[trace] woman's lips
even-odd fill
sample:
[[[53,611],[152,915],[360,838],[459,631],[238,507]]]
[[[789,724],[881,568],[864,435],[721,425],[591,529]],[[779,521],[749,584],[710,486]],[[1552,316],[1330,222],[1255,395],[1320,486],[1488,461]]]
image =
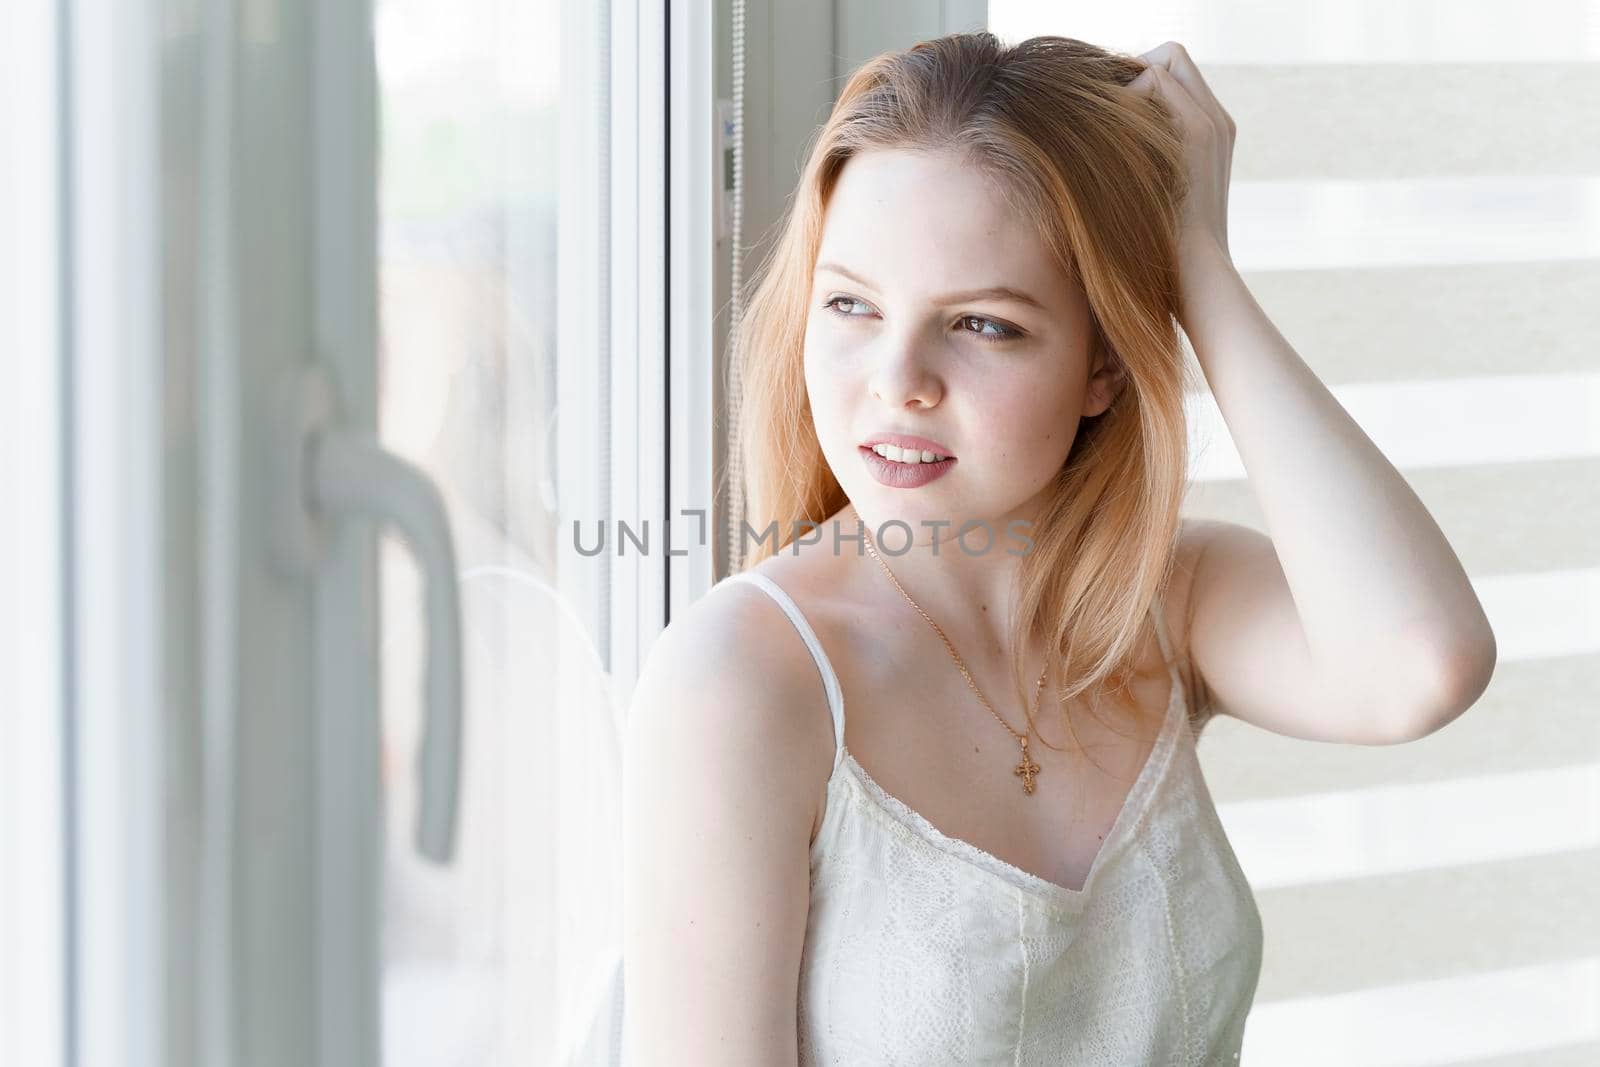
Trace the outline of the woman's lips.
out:
[[[880,483],[888,487],[909,489],[923,486],[946,474],[958,462],[954,457],[931,463],[906,464],[886,459],[869,447],[862,445],[858,450],[869,470]]]
[[[918,451],[929,451],[941,456],[953,457],[953,453],[942,444],[920,436],[885,432],[872,435],[865,441],[860,443],[863,447],[874,448],[880,445],[890,445],[902,449],[912,449]]]

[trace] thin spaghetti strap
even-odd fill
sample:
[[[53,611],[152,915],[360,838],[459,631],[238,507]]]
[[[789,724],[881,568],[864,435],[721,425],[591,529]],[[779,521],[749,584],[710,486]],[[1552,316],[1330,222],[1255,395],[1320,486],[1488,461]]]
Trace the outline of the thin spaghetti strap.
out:
[[[1170,658],[1171,654],[1169,642],[1165,627],[1160,596],[1158,595],[1151,603],[1150,612],[1159,644],[1164,656]]]
[[[1168,661],[1168,671],[1173,689],[1174,703],[1182,702],[1182,715],[1190,721],[1192,737],[1197,737],[1200,726],[1209,716],[1209,711],[1201,712],[1201,718],[1196,719],[1197,712],[1191,703],[1192,697],[1177,662],[1173,657],[1172,643],[1166,629],[1161,598],[1158,596],[1151,606],[1151,614],[1163,656]]]
[[[1181,679],[1177,665],[1173,658],[1172,646],[1166,629],[1161,599],[1159,595],[1152,602],[1150,612],[1158,641],[1163,657],[1168,662],[1169,674],[1173,677],[1174,682],[1181,685]]]
[[[761,588],[774,600],[790,619],[810,652],[822,678],[827,700],[834,724],[835,746],[834,769],[838,766],[844,752],[844,713],[841,687],[819,639],[792,598],[768,576],[754,571],[744,571],[728,576],[727,581],[745,580],[754,583]]]

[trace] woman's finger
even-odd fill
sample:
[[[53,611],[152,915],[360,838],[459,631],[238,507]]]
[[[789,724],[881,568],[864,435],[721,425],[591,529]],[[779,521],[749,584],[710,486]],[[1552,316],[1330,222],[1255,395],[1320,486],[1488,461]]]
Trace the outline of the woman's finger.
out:
[[[1177,42],[1167,41],[1140,56],[1153,65],[1158,65],[1183,87],[1194,104],[1220,127],[1230,129],[1234,127],[1233,121],[1217,99],[1184,46]]]
[[[1153,63],[1128,83],[1128,87],[1141,92],[1152,92],[1163,99],[1178,115],[1180,121],[1186,130],[1205,129],[1212,121],[1183,85],[1161,64]]]
[[[1220,110],[1220,105],[1184,46],[1178,42],[1169,40],[1143,54],[1141,58],[1163,67],[1182,84],[1196,102],[1207,109],[1214,107]]]

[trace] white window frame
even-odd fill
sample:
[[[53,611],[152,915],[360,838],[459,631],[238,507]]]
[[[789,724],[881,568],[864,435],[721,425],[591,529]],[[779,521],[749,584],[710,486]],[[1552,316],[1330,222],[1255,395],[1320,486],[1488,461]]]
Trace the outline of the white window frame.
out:
[[[168,590],[164,588],[165,382],[162,336],[161,94],[162,20],[157,6],[144,2],[111,6],[67,0],[58,7],[64,41],[60,118],[67,168],[61,175],[64,204],[64,440],[71,442],[64,473],[67,632],[65,658],[70,685],[65,705],[68,884],[64,887],[68,929],[67,1062],[84,1064],[110,1062],[147,1067],[167,1062],[171,1037],[167,1032],[169,928],[166,901],[171,880],[166,789],[167,701],[161,683],[174,666],[163,657],[185,653],[163,647]]]
[[[713,3],[709,1],[614,0],[610,22],[610,296],[612,489],[608,507],[587,513],[607,518],[610,567],[610,674],[619,695],[630,693],[654,636],[713,584],[712,441],[714,196],[720,173],[715,144]],[[649,523],[649,552],[616,556],[618,519],[640,534]],[[703,522],[689,512],[705,511]]]
[[[66,1056],[65,799],[62,784],[66,666],[64,652],[62,509],[63,480],[60,209],[59,12],[55,5],[23,4],[7,12],[7,34],[0,42],[0,216],[0,315],[7,331],[6,389],[0,390],[0,485],[5,493],[0,545],[5,575],[0,592],[0,826],[0,1063],[54,1065]]]

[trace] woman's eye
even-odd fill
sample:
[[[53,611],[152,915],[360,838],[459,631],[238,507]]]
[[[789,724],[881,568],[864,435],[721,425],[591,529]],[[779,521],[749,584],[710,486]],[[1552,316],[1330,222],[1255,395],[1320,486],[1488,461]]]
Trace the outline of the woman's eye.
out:
[[[962,330],[986,342],[998,343],[1020,339],[1024,336],[1022,332],[984,317],[968,315],[960,317],[957,321]],[[856,299],[844,296],[836,296],[828,299],[821,307],[843,317],[863,317],[860,313],[839,309],[838,304],[851,305],[870,311],[870,306]],[[974,323],[980,324],[977,330],[968,328]]]
[[[834,306],[841,303],[857,305],[863,307],[867,306],[852,298],[839,296],[831,298],[822,306],[835,312],[835,313],[851,317],[856,317],[851,312],[839,310]]]
[[[980,325],[979,330],[971,330],[967,331],[977,334],[982,340],[1002,341],[1016,339],[1022,336],[1020,332],[989,319],[977,316],[965,316],[960,320],[964,328],[973,323],[982,324],[994,328],[994,332],[985,332]]]

